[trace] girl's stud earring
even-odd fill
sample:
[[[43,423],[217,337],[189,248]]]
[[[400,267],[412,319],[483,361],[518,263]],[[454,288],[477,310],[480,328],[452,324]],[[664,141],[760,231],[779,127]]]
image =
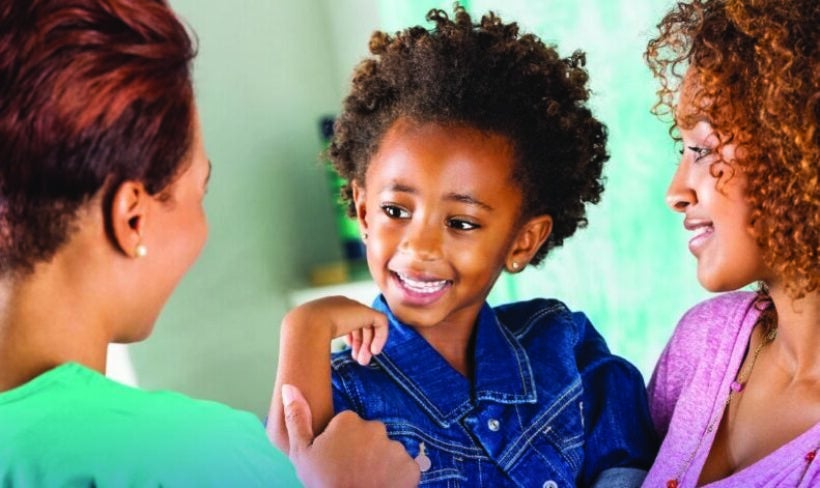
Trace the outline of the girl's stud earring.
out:
[[[512,265],[513,270],[518,270],[520,265],[519,264],[518,262],[512,262],[511,267]]]
[[[135,257],[140,258],[141,258],[146,256],[148,252],[147,248],[144,244],[140,243],[135,247],[134,251]]]

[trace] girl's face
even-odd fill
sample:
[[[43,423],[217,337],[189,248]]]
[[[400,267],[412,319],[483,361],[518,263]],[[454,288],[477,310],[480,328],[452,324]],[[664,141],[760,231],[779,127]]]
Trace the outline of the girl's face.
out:
[[[465,326],[472,325],[491,288],[504,267],[513,269],[513,259],[522,268],[546,238],[551,224],[549,217],[535,218],[521,225],[522,194],[518,186],[512,179],[513,150],[507,138],[463,126],[444,126],[433,123],[420,124],[399,118],[385,134],[366,172],[364,187],[354,184],[354,194],[359,222],[365,236],[368,263],[371,273],[395,315],[406,324],[422,328],[453,322]]]
[[[717,160],[732,161],[735,157],[736,146],[730,144],[721,148],[720,159],[716,152],[718,145],[718,136],[714,127],[702,117],[690,128],[679,127],[683,145],[682,157],[667,192],[667,203],[672,209],[685,215],[684,226],[695,234],[689,241],[689,249],[698,261],[697,273],[699,282],[709,291],[716,292],[733,290],[759,280],[769,281],[767,266],[763,264],[761,251],[751,232],[750,225],[751,208],[745,198],[746,176],[736,165],[733,169],[724,162],[717,162],[715,169],[709,170]],[[694,88],[691,75],[684,84],[681,105],[678,110],[678,119],[692,121],[697,111],[687,103]],[[722,177],[713,176],[722,173]]]

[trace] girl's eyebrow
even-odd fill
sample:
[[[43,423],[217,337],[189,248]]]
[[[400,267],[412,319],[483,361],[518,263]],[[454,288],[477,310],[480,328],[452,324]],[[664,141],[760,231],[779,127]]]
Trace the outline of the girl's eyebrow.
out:
[[[462,193],[451,192],[445,195],[444,200],[457,202],[477,206],[489,211],[494,210],[492,206],[478,199],[471,195]],[[399,183],[393,183],[384,190],[387,191],[402,193],[414,194],[418,193],[416,189],[407,185]]]
[[[468,194],[456,193],[449,193],[445,196],[445,200],[458,202],[477,206],[489,211],[493,211],[493,207],[478,199]]]
[[[390,185],[383,190],[385,191],[414,194],[418,192],[413,187],[397,182],[395,182]]]

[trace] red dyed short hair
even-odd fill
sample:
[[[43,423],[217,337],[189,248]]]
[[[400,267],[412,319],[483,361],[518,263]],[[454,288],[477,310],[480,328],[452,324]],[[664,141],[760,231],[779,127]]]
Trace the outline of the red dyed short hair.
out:
[[[164,0],[5,0],[0,7],[0,274],[30,271],[37,262],[49,260],[69,236],[77,208],[104,187],[113,188],[124,180],[140,180],[153,195],[165,189],[181,171],[191,142],[194,101],[190,66],[196,50],[190,36]]]

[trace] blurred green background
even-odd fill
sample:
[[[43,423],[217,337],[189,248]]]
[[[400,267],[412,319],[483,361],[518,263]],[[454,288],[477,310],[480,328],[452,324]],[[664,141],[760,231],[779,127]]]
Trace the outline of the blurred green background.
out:
[[[318,156],[323,147],[317,126],[319,117],[336,112],[347,89],[352,68],[366,53],[367,40],[374,29],[396,30],[423,22],[428,8],[452,9],[452,2],[381,0],[236,0],[229,2],[171,0],[172,5],[198,35],[200,48],[195,67],[198,103],[213,171],[207,203],[212,233],[200,260],[184,280],[162,314],[152,338],[129,349],[141,387],[170,388],[264,414],[272,387],[278,348],[278,322],[291,304],[292,292],[307,288],[307,273],[312,266],[337,260],[341,257],[334,219],[334,200]],[[589,211],[589,225],[552,253],[541,267],[501,279],[490,297],[493,303],[539,296],[554,296],[589,315],[615,352],[633,361],[647,378],[679,315],[705,295],[697,283],[680,218],[664,207],[664,193],[677,158],[665,126],[648,113],[654,99],[654,85],[642,60],[643,48],[669,2],[656,0],[473,0],[463,3],[475,16],[493,9],[506,21],[514,20],[567,55],[577,48],[587,52],[595,112],[609,126],[611,159],[606,170],[607,188],[602,203]]]

